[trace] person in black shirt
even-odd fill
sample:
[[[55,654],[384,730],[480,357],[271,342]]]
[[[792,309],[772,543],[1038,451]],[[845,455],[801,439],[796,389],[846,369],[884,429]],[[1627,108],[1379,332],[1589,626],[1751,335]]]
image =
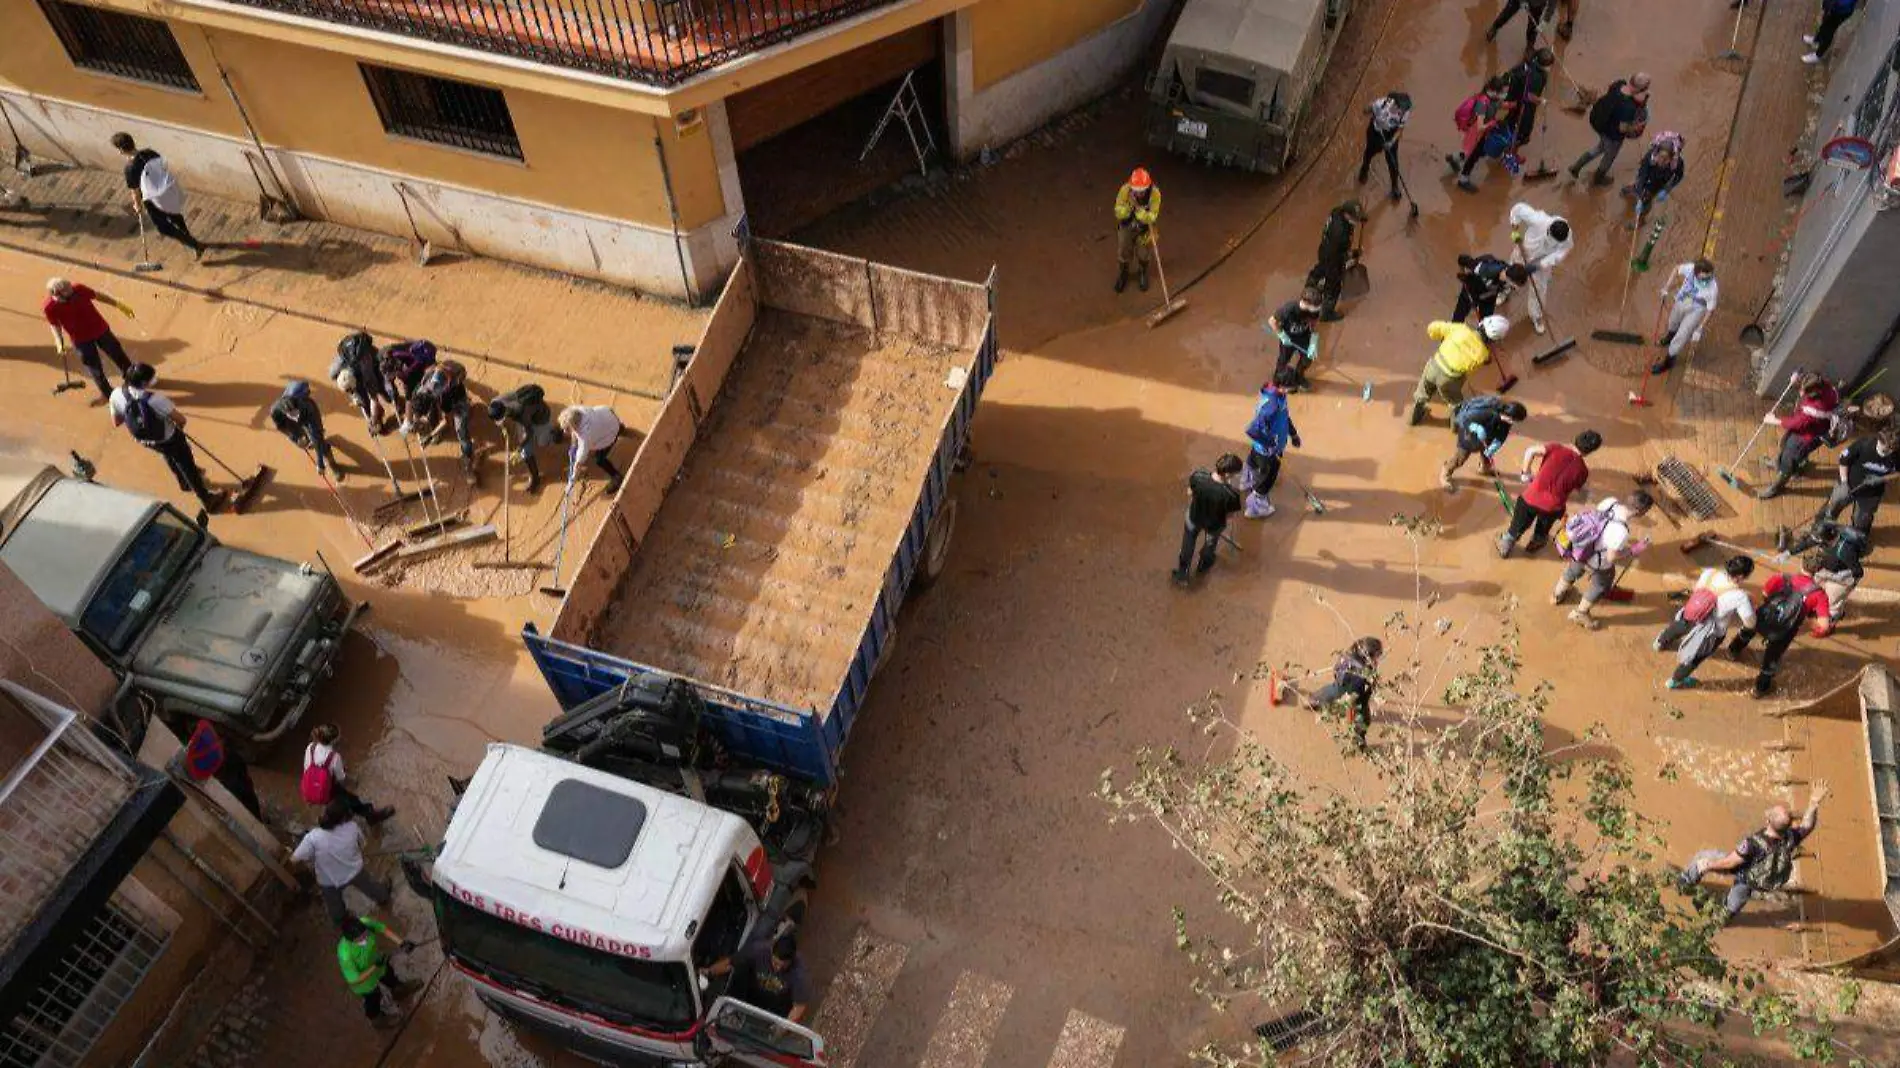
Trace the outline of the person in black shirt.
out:
[[[320,409],[311,394],[307,382],[294,378],[287,384],[283,393],[270,407],[269,416],[277,430],[299,448],[313,450],[316,466],[320,474],[330,472],[339,484],[345,480],[344,472],[337,466],[325,433]]]
[[[1224,454],[1217,459],[1212,474],[1203,468],[1192,472],[1187,482],[1190,495],[1177,567],[1171,576],[1177,585],[1185,587],[1191,583],[1189,565],[1198,540],[1204,539],[1194,574],[1206,573],[1215,564],[1219,541],[1231,516],[1244,506],[1239,484],[1243,464],[1234,454]]]
[[[1273,378],[1278,379],[1291,366],[1294,390],[1310,388],[1304,372],[1318,357],[1318,340],[1314,332],[1315,324],[1323,305],[1323,297],[1318,289],[1310,287],[1303,291],[1298,299],[1281,305],[1269,318],[1267,328],[1277,339],[1279,347]]]
[[[403,432],[419,434],[422,446],[432,445],[452,428],[459,442],[464,472],[472,482],[475,478],[474,449],[471,432],[471,409],[464,367],[456,360],[443,360],[428,369],[409,397]]]
[[[1803,841],[1814,832],[1818,824],[1818,810],[1830,791],[1825,781],[1815,780],[1808,807],[1797,822],[1787,804],[1777,804],[1766,812],[1764,829],[1745,838],[1725,856],[1711,850],[1699,854],[1681,874],[1680,881],[1685,892],[1710,872],[1731,873],[1735,880],[1725,899],[1726,919],[1732,921],[1743,909],[1756,891],[1774,891],[1783,888],[1792,876],[1796,852]]]
[[[131,135],[122,132],[114,134],[110,140],[113,147],[128,159],[124,172],[124,180],[133,197],[135,215],[142,208],[158,232],[184,245],[193,251],[194,257],[201,258],[208,246],[191,234],[183,214],[183,193],[162,156],[151,148],[139,149]]]
[[[1313,708],[1322,709],[1342,701],[1349,701],[1354,738],[1358,749],[1364,750],[1371,717],[1371,700],[1376,686],[1377,668],[1383,653],[1383,644],[1377,637],[1363,637],[1355,642],[1334,665],[1334,681],[1315,693],[1309,702]]]
[[[561,438],[551,408],[546,400],[543,387],[530,383],[490,401],[487,410],[490,419],[503,429],[505,437],[518,444],[517,453],[529,475],[528,493],[539,491],[543,481],[536,455],[537,450],[555,445]],[[505,423],[513,423],[514,429],[512,433]]]
[[[1573,180],[1580,180],[1582,168],[1594,159],[1601,158],[1592,179],[1596,185],[1609,185],[1612,180],[1609,173],[1626,139],[1641,136],[1647,121],[1650,80],[1648,74],[1638,73],[1627,79],[1613,82],[1591,108],[1588,116],[1591,128],[1599,138],[1597,145],[1580,156],[1568,169]]]
[[[1875,436],[1859,438],[1839,455],[1839,479],[1815,519],[1815,525],[1833,521],[1851,504],[1854,508],[1852,525],[1864,534],[1871,534],[1876,512],[1884,497],[1888,479],[1900,470],[1900,428],[1890,424],[1882,428]]]
[[[1452,316],[1453,322],[1466,323],[1475,309],[1481,319],[1492,316],[1503,299],[1529,280],[1531,270],[1526,264],[1508,263],[1487,253],[1478,256],[1460,255],[1458,259],[1458,276],[1460,291]]]
[[[1532,140],[1538,115],[1549,80],[1549,70],[1555,61],[1554,53],[1548,48],[1537,48],[1505,76],[1505,101],[1512,106],[1515,120],[1514,139],[1515,147],[1522,148]]]
[[[1526,39],[1526,50],[1535,49],[1540,25],[1549,18],[1556,0],[1505,0],[1500,12],[1485,34],[1487,41],[1494,41],[1499,31],[1521,8],[1527,15]]]
[[[1307,276],[1306,284],[1319,290],[1322,298],[1321,321],[1332,322],[1342,318],[1337,308],[1343,276],[1350,265],[1358,261],[1360,252],[1356,238],[1357,227],[1366,221],[1367,215],[1359,200],[1348,200],[1332,209],[1323,229],[1316,263]]]
[[[734,976],[726,994],[770,1014],[798,1024],[809,1014],[813,993],[793,935],[785,934],[773,940],[755,939],[742,948],[736,957],[720,960],[704,969],[704,976],[714,977],[731,972]]]

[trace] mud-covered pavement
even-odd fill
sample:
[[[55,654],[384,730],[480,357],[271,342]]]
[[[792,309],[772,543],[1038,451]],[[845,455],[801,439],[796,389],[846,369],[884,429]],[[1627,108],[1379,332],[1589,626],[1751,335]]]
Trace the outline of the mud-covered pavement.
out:
[[[1802,879],[1816,891],[1781,908],[1757,907],[1724,939],[1729,952],[1831,961],[1869,945],[1880,911],[1861,891],[1875,845],[1849,723],[1763,715],[1743,667],[1712,659],[1701,692],[1664,698],[1668,661],[1648,648],[1671,608],[1662,595],[1717,558],[1685,559],[1673,546],[1700,524],[1647,520],[1657,544],[1628,578],[1635,602],[1602,607],[1603,630],[1585,633],[1544,602],[1559,565],[1549,558],[1497,560],[1498,495],[1469,468],[1456,495],[1436,487],[1451,438],[1441,417],[1409,430],[1401,416],[1429,347],[1422,325],[1450,313],[1457,253],[1508,250],[1506,211],[1519,196],[1573,221],[1578,249],[1557,274],[1551,316],[1581,348],[1545,369],[1528,365],[1541,340],[1521,321],[1503,354],[1533,415],[1507,454],[1593,426],[1606,437],[1591,488],[1618,494],[1668,453],[1710,472],[1766,406],[1744,392],[1736,330],[1765,292],[1781,207],[1774,190],[1721,180],[1743,82],[1706,60],[1728,42],[1727,6],[1590,0],[1562,60],[1570,75],[1595,88],[1640,67],[1655,78],[1652,128],[1686,133],[1689,171],[1655,262],[1664,268],[1710,249],[1725,279],[1724,305],[1691,369],[1653,387],[1653,409],[1624,403],[1646,353],[1588,340],[1617,319],[1629,239],[1615,189],[1589,191],[1563,178],[1523,187],[1491,172],[1475,196],[1452,189],[1442,164],[1457,101],[1514,54],[1482,42],[1495,3],[1372,1],[1357,6],[1292,177],[1266,181],[1153,157],[1140,145],[1140,98],[1120,94],[940,190],[827,220],[805,240],[913,268],[979,279],[996,263],[1005,360],[981,405],[948,574],[912,604],[847,753],[840,840],[820,861],[820,893],[804,942],[835,1064],[865,1068],[1093,1068],[1181,1063],[1183,1050],[1247,1021],[1215,1016],[1188,991],[1189,970],[1173,948],[1172,906],[1209,917],[1213,898],[1195,871],[1154,832],[1109,827],[1096,782],[1140,745],[1190,744],[1182,706],[1218,692],[1291,763],[1342,775],[1342,755],[1308,713],[1268,704],[1258,664],[1317,666],[1395,611],[1424,612],[1477,639],[1495,633],[1513,604],[1529,673],[1556,686],[1553,745],[1605,726],[1600,748],[1632,761],[1641,802],[1668,821],[1679,852],[1731,844],[1774,799],[1803,800],[1814,777],[1837,786]],[[45,274],[71,273],[136,304],[150,340],[122,332],[234,466],[266,459],[282,472],[256,515],[214,520],[220,537],[301,558],[320,548],[334,565],[362,551],[321,484],[260,416],[288,373],[317,375],[335,340],[331,328],[0,254],[0,384],[15,400],[7,447],[59,458],[71,446],[100,462],[104,480],[170,494],[164,471],[76,393],[45,399],[55,375],[35,308]],[[404,806],[398,845],[440,829],[446,772],[467,773],[489,740],[530,741],[553,707],[514,635],[554,606],[533,593],[345,581],[376,605],[316,717],[340,721],[372,795]],[[1323,334],[1316,392],[1294,399],[1305,447],[1290,458],[1273,518],[1234,529],[1239,546],[1191,593],[1169,586],[1187,471],[1239,446],[1256,387],[1271,365],[1263,314],[1298,293],[1327,207],[1357,192],[1373,210],[1364,245],[1375,291]],[[487,1014],[464,988],[440,975],[415,1019],[395,1038],[367,1030],[330,971],[328,935],[309,909],[259,987],[270,1026],[243,1064],[570,1064]],[[1135,162],[1151,168],[1167,195],[1163,227],[1171,280],[1191,281],[1188,310],[1154,331],[1141,321],[1160,293],[1114,295],[1109,200]],[[1784,704],[1821,696],[1889,646],[1892,607],[1859,605],[1834,639],[1800,639],[1781,678]],[[1418,103],[1402,157],[1422,218],[1384,200],[1382,169],[1355,191],[1364,100],[1402,86]],[[1814,507],[1823,487],[1810,480],[1773,512],[1724,490],[1729,535],[1762,546],[1762,523]],[[1799,93],[1804,75],[1784,38],[1800,19],[1771,12],[1752,77]],[[1580,117],[1552,108],[1529,154],[1564,164],[1592,140]],[[1736,140],[1755,165],[1791,142],[1785,114],[1767,109]],[[519,555],[546,558],[549,493],[533,508],[515,499]],[[289,806],[296,752],[287,746],[270,763],[270,793]],[[1414,552],[1393,516],[1429,517],[1440,532]],[[1628,328],[1647,329],[1654,275],[1637,282]],[[1871,561],[1868,586],[1897,586],[1885,553]],[[1315,491],[1326,513],[1303,511],[1293,478]],[[357,426],[345,462],[374,463]],[[495,459],[475,508],[494,509]],[[401,922],[427,927],[415,900],[404,900]],[[367,473],[348,484],[353,497],[378,490]]]

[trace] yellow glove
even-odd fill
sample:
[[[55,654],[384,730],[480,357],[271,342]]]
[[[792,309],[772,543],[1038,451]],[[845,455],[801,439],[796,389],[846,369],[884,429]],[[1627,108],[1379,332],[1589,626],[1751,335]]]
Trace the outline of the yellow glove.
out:
[[[136,319],[136,315],[131,307],[123,303],[116,303],[116,309],[129,319]]]
[[[1523,238],[1523,231],[1518,229],[1513,229],[1511,232],[1511,239],[1514,244],[1521,242]]]

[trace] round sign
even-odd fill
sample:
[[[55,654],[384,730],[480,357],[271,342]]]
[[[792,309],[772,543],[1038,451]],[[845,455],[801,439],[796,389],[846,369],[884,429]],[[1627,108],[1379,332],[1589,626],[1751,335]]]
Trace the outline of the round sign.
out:
[[[1875,154],[1875,148],[1872,142],[1865,138],[1845,136],[1832,139],[1823,146],[1820,157],[1823,162],[1848,169],[1865,170],[1873,165]]]

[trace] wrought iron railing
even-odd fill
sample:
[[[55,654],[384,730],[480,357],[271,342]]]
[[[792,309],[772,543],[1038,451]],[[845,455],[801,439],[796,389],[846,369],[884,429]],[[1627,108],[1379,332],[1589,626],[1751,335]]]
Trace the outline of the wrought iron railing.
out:
[[[724,63],[897,0],[235,0],[255,8],[375,30],[654,85],[673,85]]]

